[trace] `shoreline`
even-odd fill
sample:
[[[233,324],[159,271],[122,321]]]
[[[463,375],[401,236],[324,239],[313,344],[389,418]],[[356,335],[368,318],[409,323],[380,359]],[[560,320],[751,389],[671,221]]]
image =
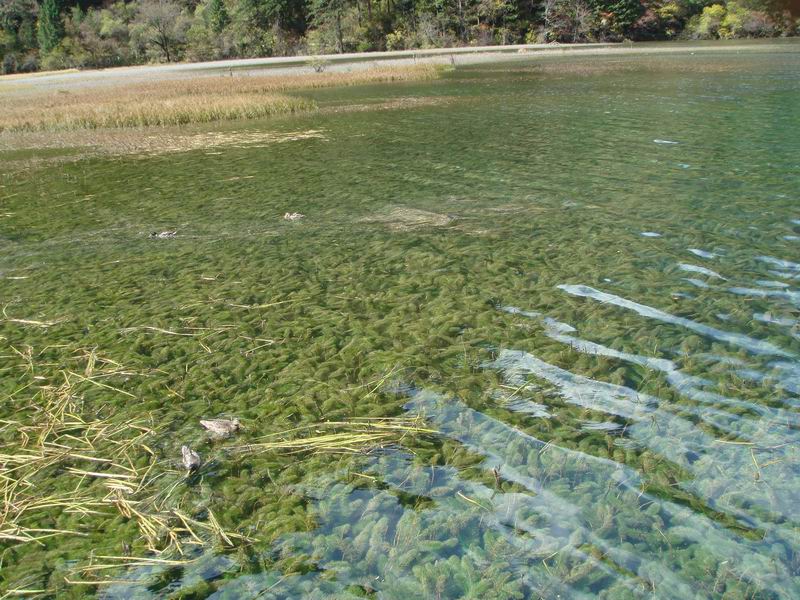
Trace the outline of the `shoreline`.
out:
[[[599,43],[575,44],[530,44],[499,46],[465,47],[302,56],[233,59],[216,61],[125,66],[103,69],[54,71],[0,76],[0,94],[51,86],[63,87],[143,82],[158,79],[176,79],[184,77],[219,76],[228,73],[270,75],[283,75],[313,72],[310,60],[321,60],[327,62],[325,70],[334,72],[359,70],[373,67],[377,64],[383,66],[406,66],[414,64],[447,64],[468,65],[490,62],[570,56],[595,56],[645,54],[665,54],[723,52],[773,52],[787,46],[800,45],[800,38],[771,38],[754,40],[741,40]]]

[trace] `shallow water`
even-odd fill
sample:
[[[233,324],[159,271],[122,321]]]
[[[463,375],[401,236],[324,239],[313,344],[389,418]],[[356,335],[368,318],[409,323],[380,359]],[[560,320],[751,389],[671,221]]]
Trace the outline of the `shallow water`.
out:
[[[785,44],[782,51],[526,60],[459,68],[435,82],[316,91],[322,114],[219,126],[212,137],[235,140],[203,150],[98,158],[3,175],[0,191],[0,299],[8,318],[58,322],[47,328],[0,321],[2,354],[31,345],[55,369],[74,348],[90,347],[148,376],[123,382],[140,400],[99,392],[86,400],[119,418],[149,413],[162,430],[154,445],[165,464],[190,440],[212,461],[205,472],[177,488],[174,499],[195,515],[211,507],[223,525],[258,540],[237,551],[206,547],[188,567],[130,569],[105,586],[60,588],[65,570],[89,553],[118,554],[121,542],[135,543],[135,529],[114,521],[93,535],[16,548],[3,554],[2,585],[115,598],[197,597],[564,598],[786,598],[800,596],[800,329],[800,257],[796,240],[800,230],[800,45]],[[237,415],[251,438],[317,420],[419,414],[438,432],[358,456],[263,455],[234,459],[197,431],[198,417]],[[3,396],[17,388],[22,378],[12,369],[0,373]],[[176,229],[175,238],[150,239],[149,232]],[[306,217],[289,223],[281,215],[297,211]]]

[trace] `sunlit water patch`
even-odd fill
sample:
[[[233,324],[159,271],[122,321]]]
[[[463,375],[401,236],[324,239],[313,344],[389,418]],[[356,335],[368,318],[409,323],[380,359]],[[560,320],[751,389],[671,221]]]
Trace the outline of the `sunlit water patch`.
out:
[[[722,279],[726,279],[718,273],[710,269],[703,267],[695,265],[684,263],[680,263],[678,266],[681,270],[693,273],[696,273],[715,278]]]

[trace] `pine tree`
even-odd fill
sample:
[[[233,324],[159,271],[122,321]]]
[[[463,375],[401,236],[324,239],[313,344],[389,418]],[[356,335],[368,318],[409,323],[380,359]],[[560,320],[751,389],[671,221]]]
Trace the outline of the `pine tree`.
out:
[[[219,34],[229,22],[227,11],[223,0],[210,0],[208,7],[208,23],[212,31]]]
[[[57,46],[63,36],[63,24],[61,20],[60,11],[59,0],[44,0],[40,8],[39,12],[37,28],[37,34],[40,51],[43,53],[47,53]]]

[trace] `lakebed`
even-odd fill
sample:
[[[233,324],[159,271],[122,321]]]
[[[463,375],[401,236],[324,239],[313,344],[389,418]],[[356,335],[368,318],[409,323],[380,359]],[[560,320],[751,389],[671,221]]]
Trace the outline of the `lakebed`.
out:
[[[434,597],[781,598],[799,594],[798,476],[800,212],[798,205],[800,46],[789,42],[770,46],[555,57],[516,57],[453,67],[422,80],[291,91],[318,110],[263,119],[125,131],[94,131],[81,142],[35,132],[4,140],[0,204],[0,384],[4,514],[1,586],[30,594],[132,598]],[[205,417],[239,417],[244,430],[228,440],[211,439],[197,424]],[[204,466],[187,476],[179,464],[183,443],[200,452]]]

